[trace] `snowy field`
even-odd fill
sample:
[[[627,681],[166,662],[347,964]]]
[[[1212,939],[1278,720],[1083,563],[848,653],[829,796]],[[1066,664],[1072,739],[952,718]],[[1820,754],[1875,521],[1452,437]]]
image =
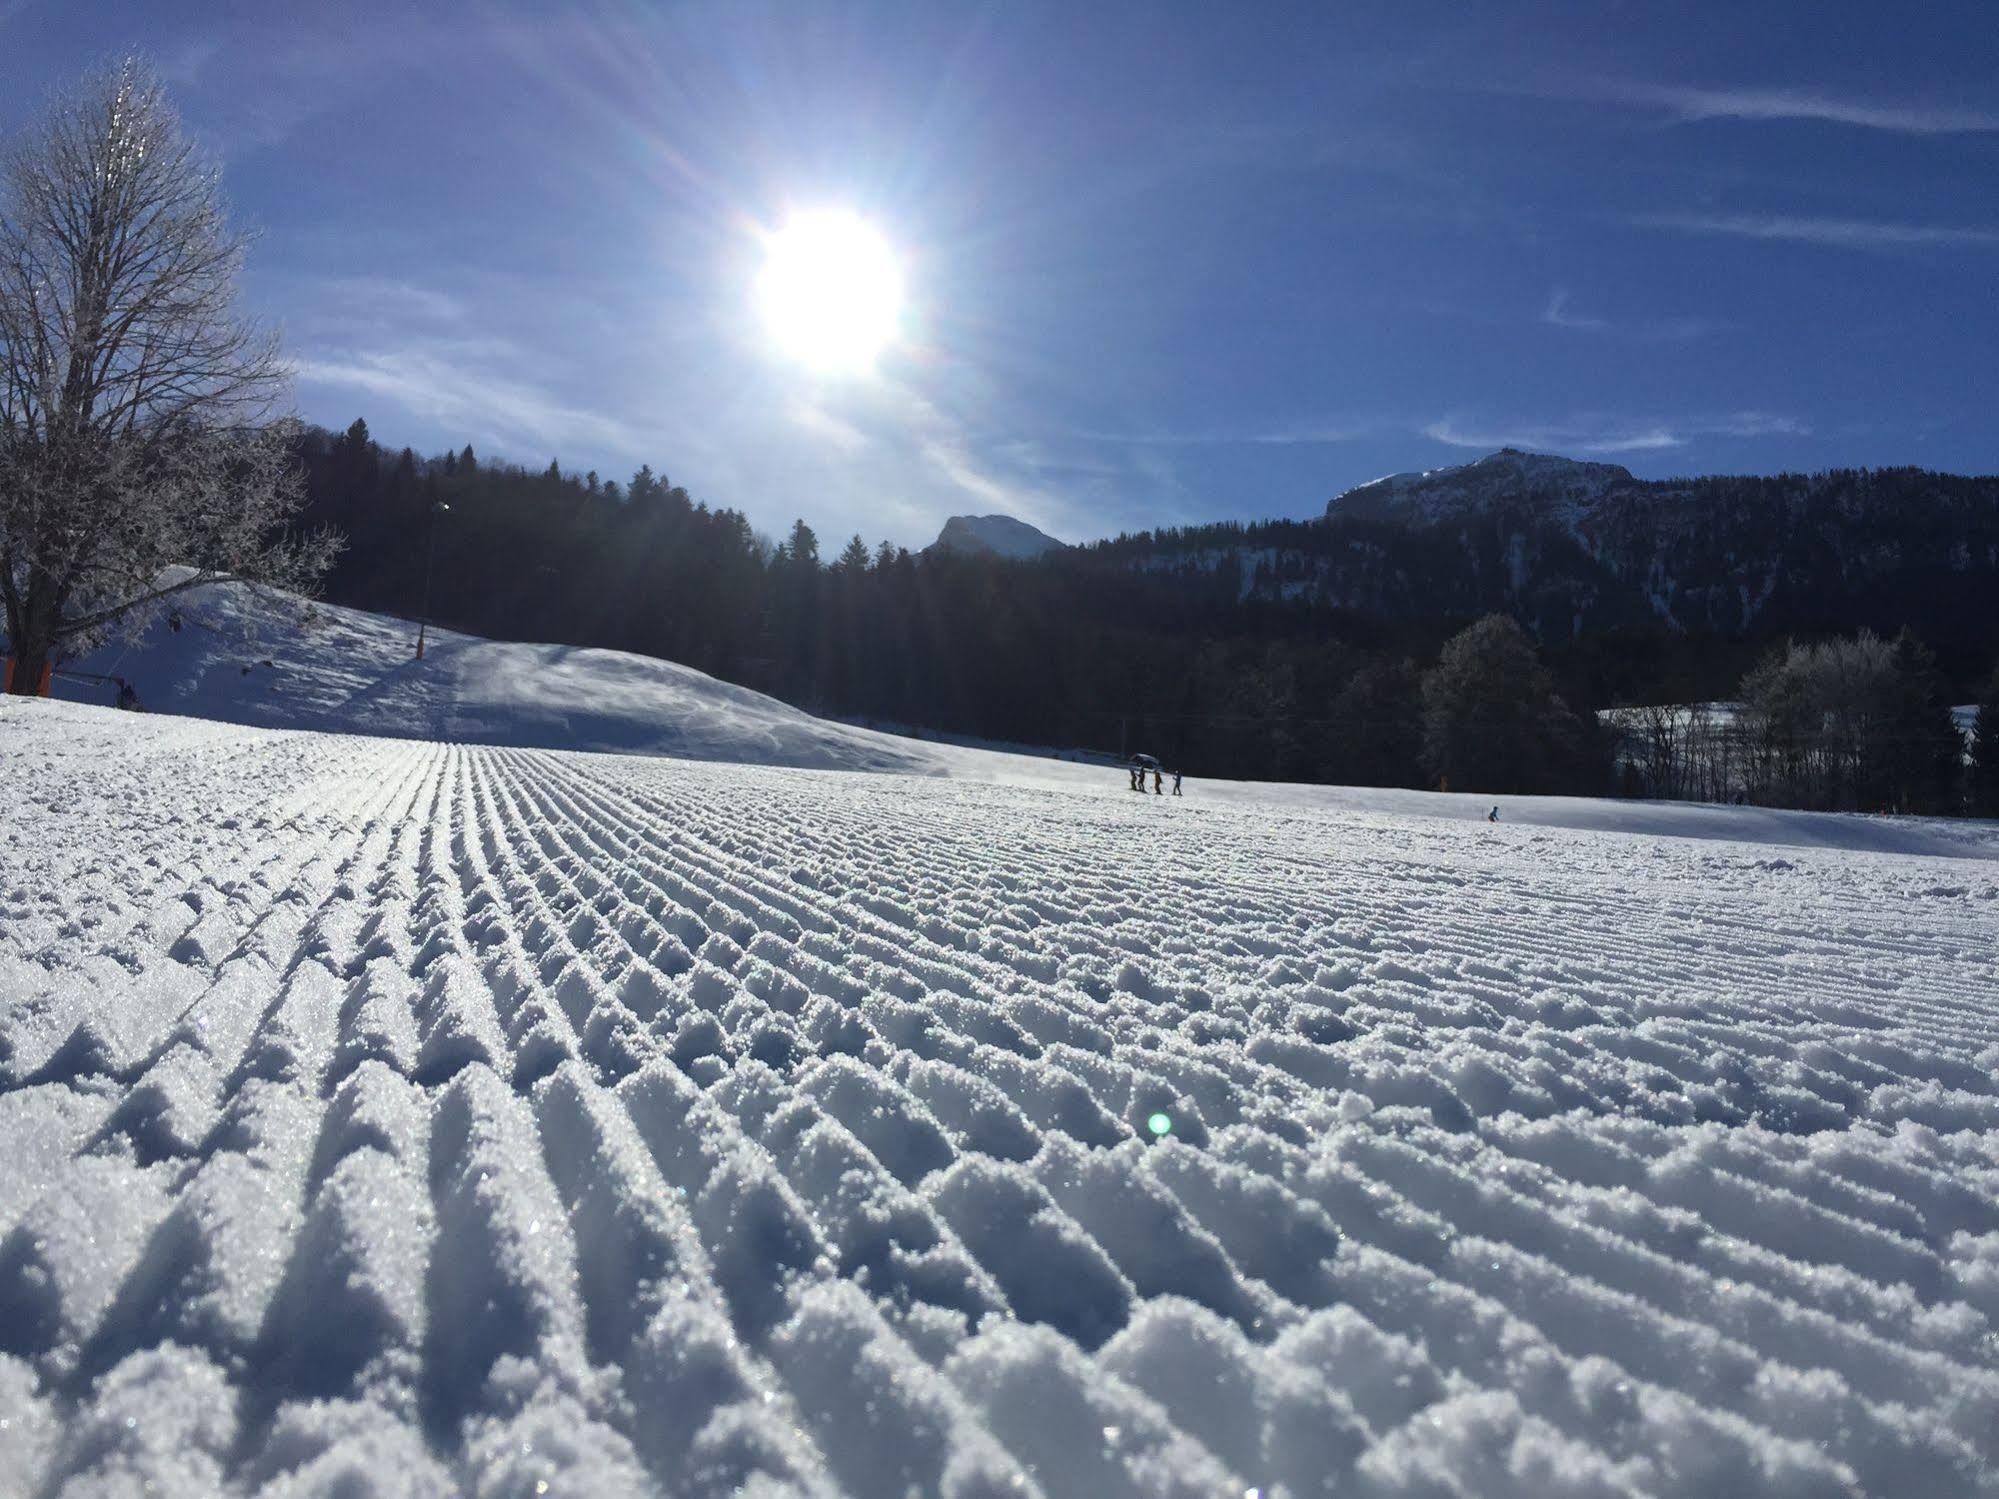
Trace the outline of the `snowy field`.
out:
[[[1394,804],[1152,797],[940,775],[869,774],[302,733],[44,703],[6,703],[0,730],[0,1492],[26,1495],[799,1493],[1009,1495],[1959,1495],[1999,1490],[1999,867],[1973,831],[1934,834],[1933,856],[1870,851],[1886,834],[1928,848],[1921,824],[1715,821],[1690,839],[1508,821],[1492,826]]]
[[[57,681],[59,698],[108,706],[116,698],[110,675],[130,681],[147,709],[264,727],[322,730],[479,744],[661,755],[738,763],[944,776],[1011,785],[1105,792],[1125,786],[1124,772],[1106,765],[921,740],[819,718],[770,697],[671,662],[615,651],[489,640],[433,628],[424,661],[413,659],[416,625],[395,617],[329,605],[315,606],[312,628],[298,625],[299,601],[222,584],[178,595],[179,630],[160,618],[137,642],[115,642]],[[1761,808],[1565,797],[1501,798],[1504,822],[1778,845],[1999,858],[1999,828],[1947,820],[1837,816]],[[1189,793],[1202,802],[1482,822],[1493,801],[1476,795],[1309,785],[1197,781]]]

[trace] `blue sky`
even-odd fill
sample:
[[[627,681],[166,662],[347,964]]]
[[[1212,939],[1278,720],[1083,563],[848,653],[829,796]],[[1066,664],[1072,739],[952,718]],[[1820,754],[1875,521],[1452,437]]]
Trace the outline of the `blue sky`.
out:
[[[1262,4],[586,5],[291,5],[0,0],[0,129],[20,123],[45,86],[110,52],[137,48],[157,60],[191,126],[219,157],[239,216],[260,228],[245,297],[285,331],[303,416],[336,427],[364,414],[380,440],[626,475],[642,460],[775,534],[801,513],[825,536],[926,542],[949,513],[1009,511],[1071,540],[1188,520],[1317,514],[1331,494],[1381,473],[1466,460],[1505,443],[1613,461],[1644,475],[1901,463],[1999,471],[1999,19],[1986,4]],[[883,226],[908,267],[907,339],[868,380],[816,377],[778,356],[753,309],[761,230],[817,205],[850,205]]]

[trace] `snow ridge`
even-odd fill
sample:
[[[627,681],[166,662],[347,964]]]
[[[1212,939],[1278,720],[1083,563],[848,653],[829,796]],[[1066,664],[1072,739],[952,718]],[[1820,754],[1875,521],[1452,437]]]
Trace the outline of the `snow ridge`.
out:
[[[593,1494],[1316,1495],[1989,1492],[1999,1459],[1999,980],[1988,939],[1999,888],[1983,863],[1797,851],[1292,809],[1222,808],[935,780],[305,734],[34,707],[0,715],[0,751],[35,790],[0,809],[0,1473],[29,1493]]]

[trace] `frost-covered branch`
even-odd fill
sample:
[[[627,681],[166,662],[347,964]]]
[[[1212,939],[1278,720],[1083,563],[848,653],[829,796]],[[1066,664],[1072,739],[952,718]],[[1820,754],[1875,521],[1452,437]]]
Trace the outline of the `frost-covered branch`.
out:
[[[304,498],[284,408],[290,377],[274,335],[238,314],[234,293],[248,238],[229,224],[215,170],[187,139],[156,75],[142,62],[127,59],[99,70],[52,98],[42,118],[9,145],[0,161],[0,595],[17,685],[31,687],[44,660],[77,649],[121,619],[196,581],[231,578],[303,591],[317,581],[337,548],[333,538],[289,535]]]

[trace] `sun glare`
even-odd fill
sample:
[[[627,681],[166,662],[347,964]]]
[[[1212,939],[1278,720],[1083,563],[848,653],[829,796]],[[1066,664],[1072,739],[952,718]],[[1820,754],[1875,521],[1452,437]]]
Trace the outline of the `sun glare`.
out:
[[[851,211],[835,209],[796,214],[766,239],[766,257],[757,287],[766,325],[779,346],[803,364],[824,373],[863,373],[873,368],[878,357],[899,331],[902,297],[902,273],[888,241],[873,225]]]

